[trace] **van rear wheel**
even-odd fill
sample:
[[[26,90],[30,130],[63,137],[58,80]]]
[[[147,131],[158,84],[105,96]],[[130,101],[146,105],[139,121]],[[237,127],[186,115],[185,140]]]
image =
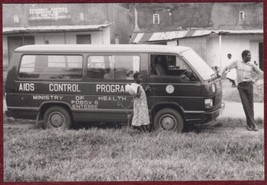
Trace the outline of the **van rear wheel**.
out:
[[[184,127],[184,121],[180,113],[177,111],[173,109],[169,108],[165,108],[157,112],[154,118],[154,129],[157,130],[159,129],[169,131],[175,131],[179,133],[181,133]]]
[[[55,129],[53,128],[62,129],[69,129],[71,124],[71,117],[68,111],[62,107],[58,106],[54,106],[52,107],[51,107],[45,112],[44,117],[44,125],[45,129]]]

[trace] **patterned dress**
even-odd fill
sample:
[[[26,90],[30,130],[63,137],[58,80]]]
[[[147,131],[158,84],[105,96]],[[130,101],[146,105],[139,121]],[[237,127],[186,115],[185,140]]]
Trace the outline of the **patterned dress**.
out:
[[[146,94],[145,91],[142,86],[138,84],[140,92],[140,96],[139,98],[137,97],[134,98],[133,113],[132,125],[134,126],[149,125],[150,122],[149,117],[147,102]]]

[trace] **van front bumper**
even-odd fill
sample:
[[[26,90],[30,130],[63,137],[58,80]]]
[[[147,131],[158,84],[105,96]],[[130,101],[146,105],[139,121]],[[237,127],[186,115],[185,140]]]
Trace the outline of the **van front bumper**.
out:
[[[222,114],[223,111],[225,107],[225,103],[222,102],[220,106],[216,109],[215,110],[209,111],[204,112],[203,118],[203,122],[205,123],[213,120],[219,116],[221,114]]]

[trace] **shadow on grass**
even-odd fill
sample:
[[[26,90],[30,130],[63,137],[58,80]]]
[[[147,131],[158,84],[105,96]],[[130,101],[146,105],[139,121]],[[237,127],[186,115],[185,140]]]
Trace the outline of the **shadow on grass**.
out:
[[[183,133],[187,133],[191,132],[196,133],[203,133],[212,131],[225,128],[233,128],[231,129],[237,128],[241,128],[246,126],[246,122],[244,119],[222,118],[224,119],[219,119],[208,123],[206,124],[186,124],[184,128]],[[128,123],[106,122],[76,122],[72,124],[71,130],[90,129],[95,129],[93,128],[102,129],[124,129],[131,128],[130,124]],[[22,126],[26,129],[42,129],[41,125],[42,123],[41,121],[40,125],[36,125],[34,120],[30,120],[16,119],[4,117],[3,121],[5,125],[13,127],[18,127]],[[264,128],[263,127],[263,123],[264,123],[262,119],[256,119],[256,123],[260,129]],[[155,130],[151,129],[150,132],[155,132]]]
[[[246,120],[242,119],[224,118],[223,119],[219,119],[205,124],[194,124],[186,125],[184,129],[184,132],[187,133],[189,132],[200,133],[213,131],[215,130],[228,128],[230,129],[241,128],[245,128],[246,126]],[[262,119],[256,119],[256,124],[260,130],[261,129],[262,129],[264,125],[262,124],[264,123]]]
[[[72,125],[71,129],[77,130],[82,129],[90,129],[94,128],[105,129],[119,129],[127,126],[127,123],[108,122],[85,122],[87,123],[83,122],[76,122]]]

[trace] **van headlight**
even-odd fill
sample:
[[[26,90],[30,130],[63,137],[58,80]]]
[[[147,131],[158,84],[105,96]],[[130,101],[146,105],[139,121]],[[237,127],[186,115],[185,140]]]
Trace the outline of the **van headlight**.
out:
[[[205,99],[205,103],[204,101],[205,105],[205,108],[209,108],[213,107],[213,99],[209,98],[210,99]]]

